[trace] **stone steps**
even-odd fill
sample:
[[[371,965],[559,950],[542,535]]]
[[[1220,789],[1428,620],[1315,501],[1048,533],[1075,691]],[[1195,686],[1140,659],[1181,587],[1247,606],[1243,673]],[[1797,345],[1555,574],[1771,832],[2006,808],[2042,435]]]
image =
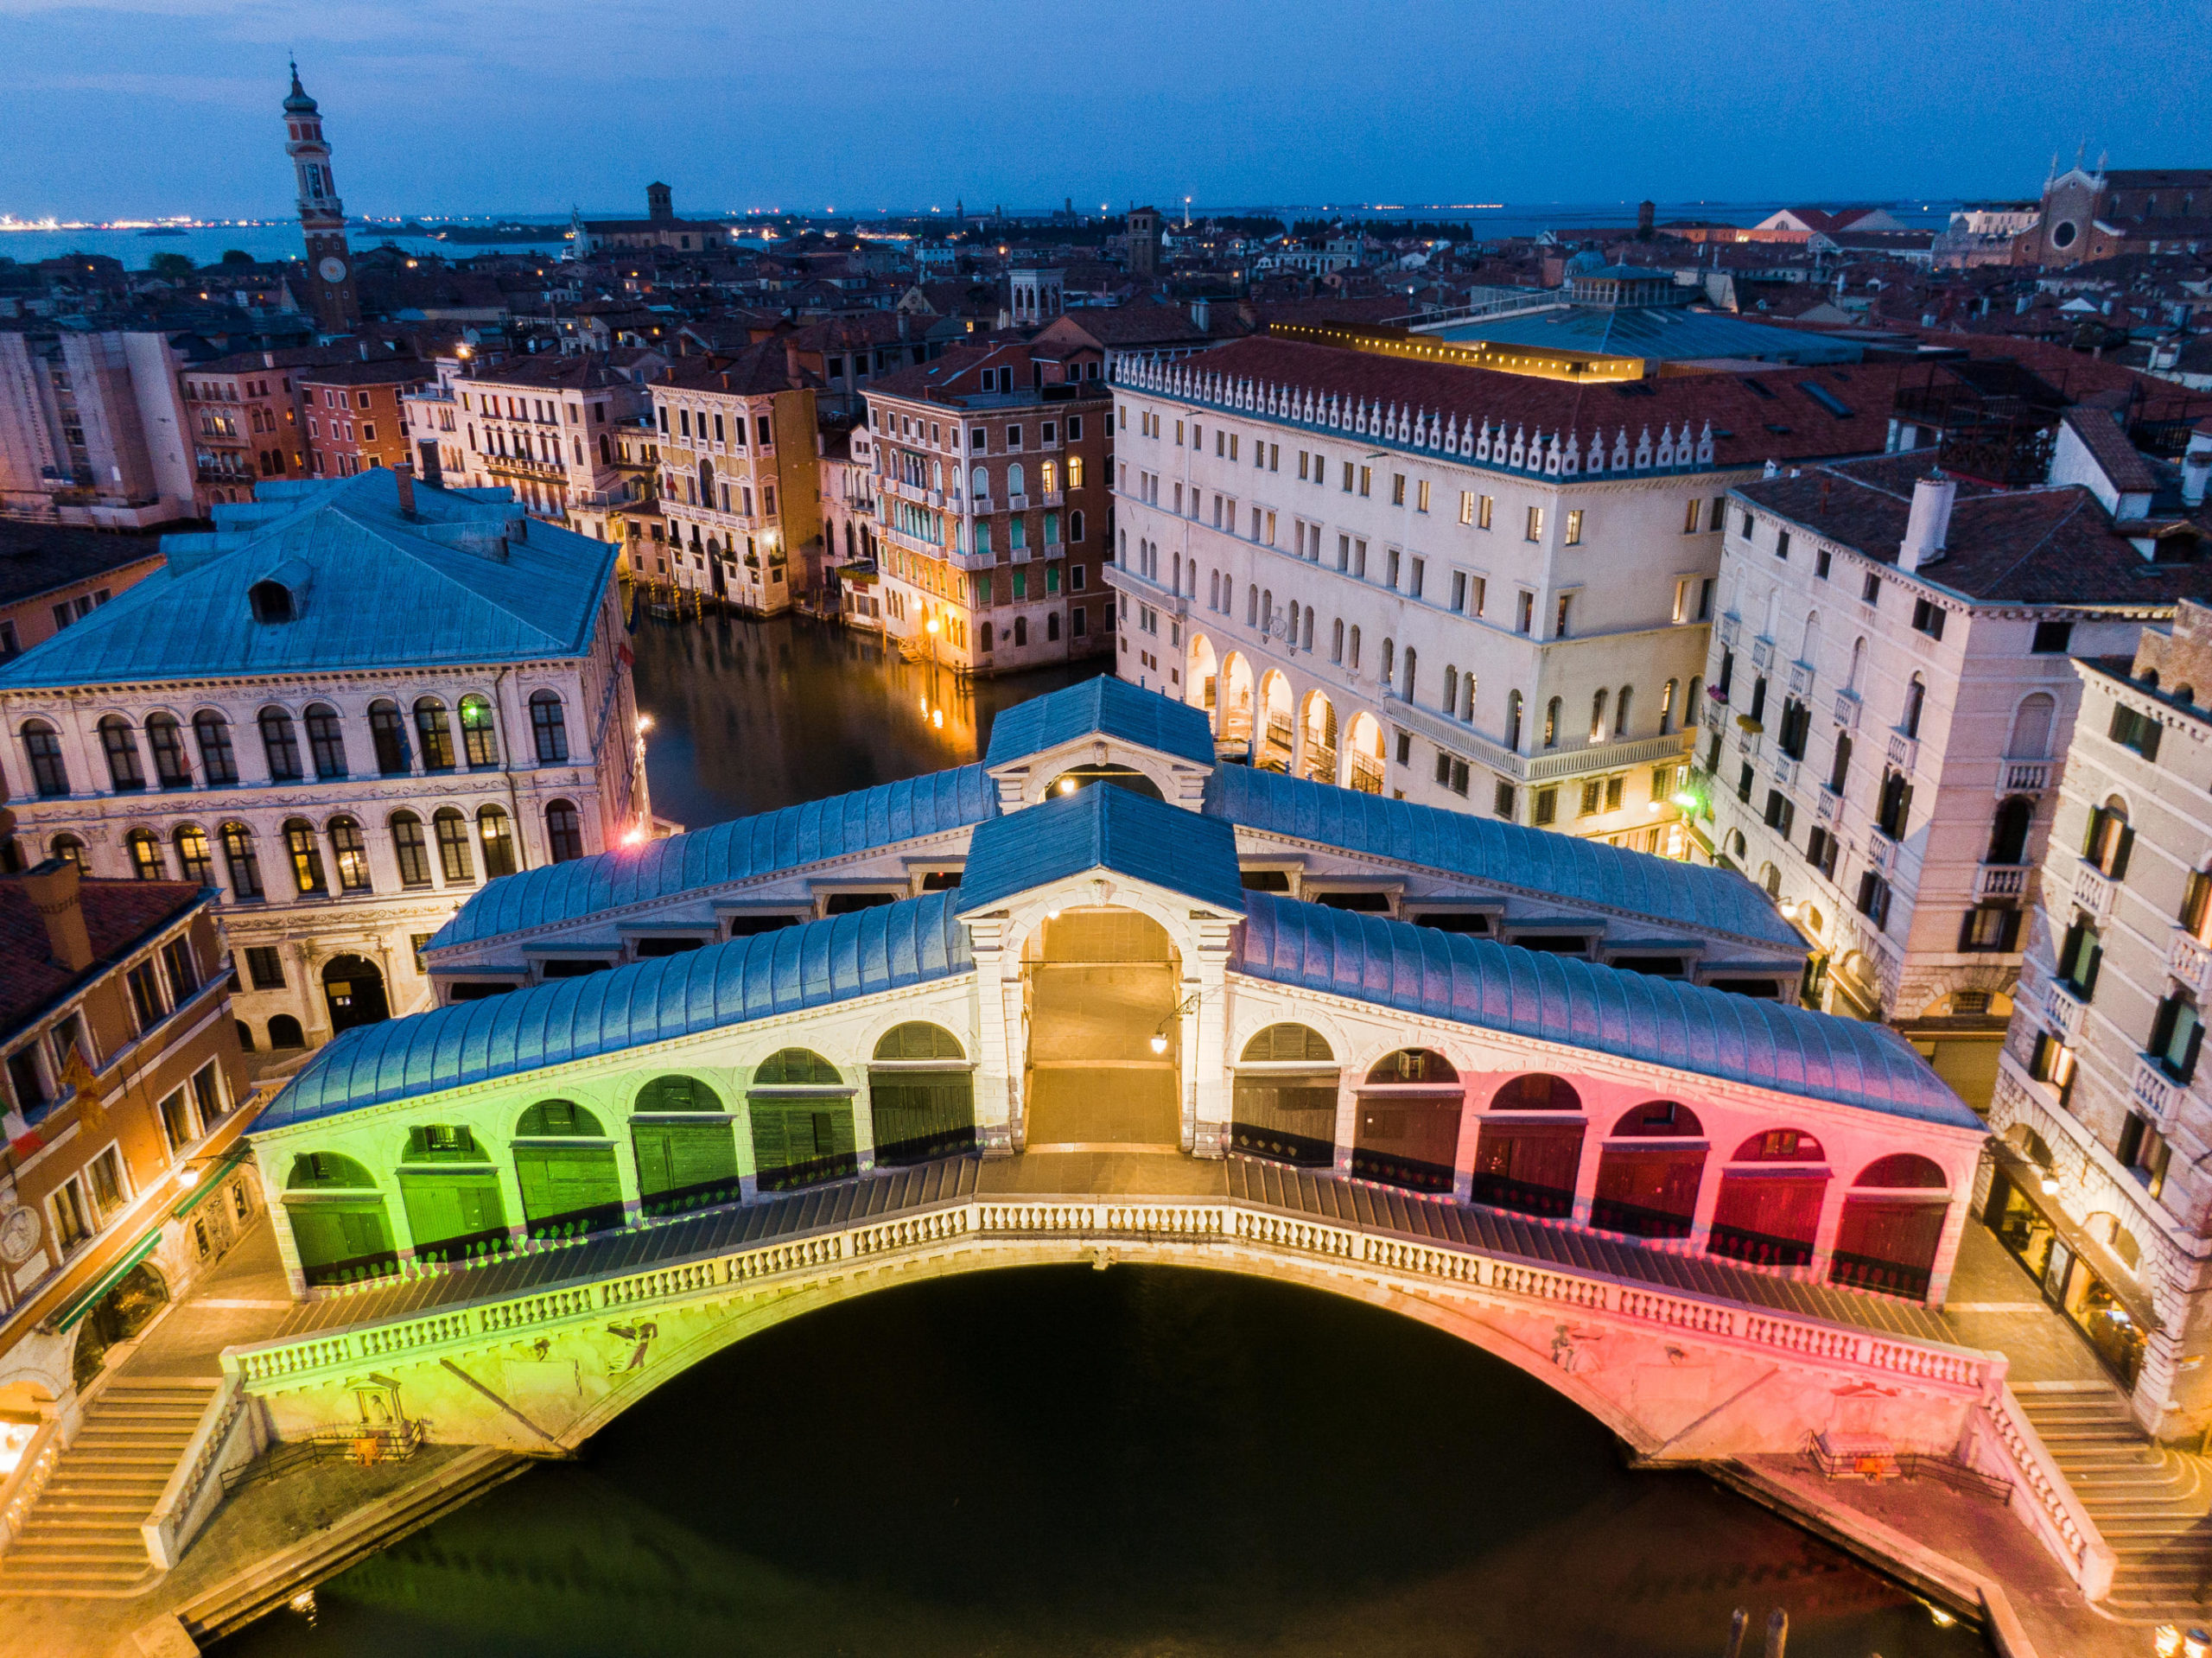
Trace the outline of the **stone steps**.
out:
[[[112,1383],[95,1399],[12,1544],[0,1558],[0,1594],[109,1594],[128,1591],[154,1573],[141,1532],[217,1390],[215,1382]]]
[[[2023,1410],[2116,1557],[2113,1585],[2105,1604],[2115,1614],[2146,1619],[2199,1621],[2212,1602],[2212,1471],[2202,1458],[2155,1445],[2138,1428],[2116,1388],[2099,1388],[2067,1392],[2020,1394]]]

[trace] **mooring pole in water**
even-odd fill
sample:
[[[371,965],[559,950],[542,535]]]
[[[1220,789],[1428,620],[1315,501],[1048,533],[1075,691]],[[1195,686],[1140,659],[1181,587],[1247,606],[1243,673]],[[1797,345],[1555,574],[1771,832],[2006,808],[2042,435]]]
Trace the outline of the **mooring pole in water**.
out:
[[[1732,1617],[1730,1631],[1724,1654],[1724,1658],[1742,1658],[1742,1648],[1747,1629],[1748,1615],[1745,1610],[1738,1608],[1734,1610]]]
[[[1786,1610],[1777,1607],[1770,1614],[1766,1630],[1764,1658],[1785,1658],[1789,1620]]]

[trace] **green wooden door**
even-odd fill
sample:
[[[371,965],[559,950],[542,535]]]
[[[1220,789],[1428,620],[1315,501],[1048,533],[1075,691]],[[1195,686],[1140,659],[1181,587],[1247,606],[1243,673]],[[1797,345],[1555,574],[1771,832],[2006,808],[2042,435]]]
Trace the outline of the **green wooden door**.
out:
[[[734,1125],[723,1118],[702,1121],[632,1121],[632,1131],[641,1197],[647,1212],[662,1212],[710,1202],[729,1201],[737,1197],[739,1179]]]
[[[975,1147],[975,1128],[972,1074],[964,1069],[955,1071],[878,1070],[871,1072],[870,1090],[877,1161],[881,1164],[908,1164],[966,1153]]]
[[[853,1174],[857,1169],[852,1105],[849,1097],[781,1097],[755,1094],[749,1097],[759,1186],[763,1191],[785,1190]]]
[[[404,1170],[399,1178],[417,1258],[442,1259],[467,1252],[471,1244],[505,1240],[507,1223],[498,1176],[490,1170]]]
[[[340,1202],[286,1204],[286,1210],[304,1274],[309,1285],[324,1285],[348,1281],[397,1263],[383,1198],[372,1197]]]
[[[616,1153],[612,1146],[517,1146],[514,1153],[525,1219],[533,1237],[554,1228],[591,1230],[620,1224],[622,1199]]]

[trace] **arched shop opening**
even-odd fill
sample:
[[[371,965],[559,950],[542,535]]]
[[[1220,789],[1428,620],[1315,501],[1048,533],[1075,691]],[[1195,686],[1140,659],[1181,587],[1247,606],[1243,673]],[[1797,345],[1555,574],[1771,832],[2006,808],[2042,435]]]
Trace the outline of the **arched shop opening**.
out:
[[[397,1263],[385,1197],[366,1168],[353,1159],[332,1153],[296,1153],[286,1182],[284,1209],[305,1281],[310,1287],[346,1283],[391,1271]]]
[[[1316,690],[1306,697],[1303,717],[1303,746],[1300,773],[1311,780],[1334,785],[1336,781],[1338,753],[1338,731],[1337,713],[1328,696]]]
[[[1217,662],[1213,645],[1205,634],[1193,634],[1187,647],[1185,687],[1187,700],[1205,711],[1216,733],[1219,734],[1218,708],[1220,688]]]
[[[1164,926],[1137,910],[1107,906],[1071,908],[1046,919],[1025,942],[1023,976],[1029,1073],[1023,1092],[1026,1106],[1025,1143],[1031,1150],[1056,1146],[1179,1146],[1181,1142],[1179,1098],[1179,956]],[[1159,1052],[1151,1045],[1156,1035],[1164,1039]]]
[[[964,1154],[975,1149],[974,1077],[958,1039],[949,1031],[931,1022],[912,1021],[896,1026],[878,1040],[869,1069],[869,1099],[877,1163],[880,1165],[903,1165]]]
[[[1831,1266],[1831,1281],[1921,1300],[1927,1295],[1949,1205],[1948,1181],[1942,1168],[1931,1159],[1914,1153],[1895,1153],[1876,1159],[1858,1176],[1845,1196]]]
[[[1247,755],[1253,732],[1254,681],[1249,660],[1233,651],[1224,659],[1215,725],[1218,744],[1224,753]]]
[[[321,980],[334,1034],[360,1025],[379,1022],[390,1017],[383,975],[376,965],[359,955],[347,954],[333,957],[322,969]]]
[[[592,1112],[571,1101],[554,1099],[535,1103],[522,1114],[516,1130],[512,1150],[527,1229],[531,1238],[564,1237],[619,1226],[624,1218],[621,1189],[615,1144]]]
[[[660,1215],[735,1199],[741,1195],[735,1120],[719,1095],[704,1082],[685,1074],[654,1077],[640,1089],[633,1104],[631,1128],[641,1204],[646,1215]]]
[[[1449,1192],[1452,1187],[1464,1093],[1455,1068],[1442,1054],[1426,1049],[1403,1049],[1387,1055],[1372,1067],[1360,1089],[1351,1171],[1356,1177],[1420,1191]]]
[[[1586,1122],[1579,1093],[1567,1080],[1541,1072],[1513,1077],[1491,1097],[1480,1127],[1471,1194],[1476,1203],[1516,1212],[1560,1218],[1572,1216]]]
[[[1267,1026],[1246,1043],[1234,1075],[1230,1147],[1238,1154],[1298,1166],[1325,1168],[1333,1165],[1339,1073],[1331,1046],[1322,1034],[1303,1025],[1286,1023]]]
[[[502,1251],[508,1242],[507,1223],[499,1174],[491,1157],[467,1126],[432,1124],[411,1127],[397,1175],[416,1260],[447,1261]]]
[[[1616,1122],[1601,1149],[1590,1222],[1594,1227],[1638,1236],[1681,1239],[1689,1237],[1708,1149],[1699,1119],[1688,1107],[1672,1101],[1653,1101],[1632,1109]]]
[[[167,1280],[152,1263],[141,1258],[121,1270],[110,1269],[111,1284],[66,1312],[58,1325],[61,1333],[76,1325],[79,1332],[73,1356],[73,1381],[79,1390],[87,1386],[104,1368],[109,1349],[137,1335],[170,1299]]]
[[[1355,715],[1350,729],[1344,785],[1354,791],[1376,795],[1383,793],[1384,767],[1383,736],[1381,727],[1373,715],[1363,711]]]
[[[1263,677],[1261,686],[1262,728],[1252,763],[1262,769],[1288,772],[1292,763],[1294,737],[1293,696],[1287,678],[1280,670],[1270,670]]]
[[[857,1170],[853,1111],[854,1088],[829,1060],[810,1050],[789,1047],[772,1054],[757,1068],[747,1096],[759,1189],[783,1191],[848,1176]]]
[[[1784,1128],[1757,1134],[1739,1145],[1722,1173],[1707,1252],[1764,1267],[1799,1267],[1811,1262],[1821,1208],[1830,1176],[1820,1141],[1804,1131]]]

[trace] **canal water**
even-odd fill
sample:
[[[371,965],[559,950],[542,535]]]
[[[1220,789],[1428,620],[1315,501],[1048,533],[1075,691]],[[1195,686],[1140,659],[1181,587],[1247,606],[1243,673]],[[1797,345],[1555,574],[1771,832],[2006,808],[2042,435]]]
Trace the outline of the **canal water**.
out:
[[[626,1658],[662,1654],[996,1658],[1703,1658],[1719,1653],[1733,1608],[1751,1613],[1753,1653],[1771,1609],[1789,1611],[1791,1658],[1977,1658],[1985,1644],[1833,1550],[1694,1475],[1630,1472],[1599,1424],[1505,1362],[1402,1317],[1306,1289],[1204,1272],[1128,1266],[1003,1270],[887,1290],[774,1327],[670,1380],[594,1438],[577,1463],[544,1464],[322,1586],[313,1617],[282,1611],[222,1647],[226,1658],[379,1658],[422,1652],[496,1658]],[[996,710],[1074,676],[962,687],[812,623],[728,624],[645,630],[637,638],[639,703],[657,715],[652,767],[657,810],[694,825],[978,757]]]

